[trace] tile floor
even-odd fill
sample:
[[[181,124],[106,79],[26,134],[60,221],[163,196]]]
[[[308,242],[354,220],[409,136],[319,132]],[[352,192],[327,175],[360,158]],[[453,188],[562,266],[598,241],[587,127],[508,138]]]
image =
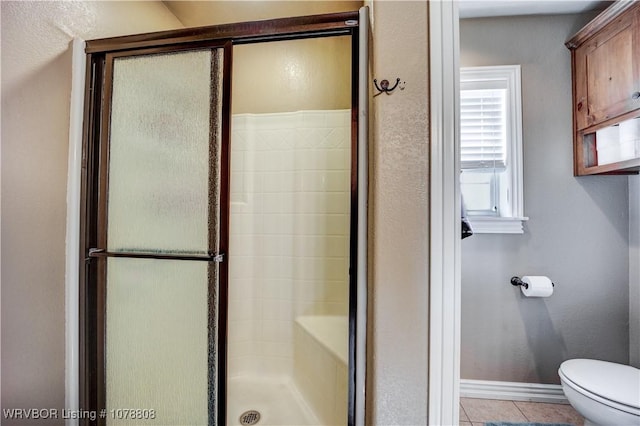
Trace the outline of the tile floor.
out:
[[[518,422],[561,423],[573,424],[575,426],[583,426],[584,420],[570,405],[547,403],[538,403],[518,401],[492,400],[486,399],[460,398],[460,426],[483,426],[484,422],[493,421]]]

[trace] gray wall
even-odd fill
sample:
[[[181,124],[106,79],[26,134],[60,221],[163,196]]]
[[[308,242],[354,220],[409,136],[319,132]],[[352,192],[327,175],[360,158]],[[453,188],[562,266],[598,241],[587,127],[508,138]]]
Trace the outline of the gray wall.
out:
[[[525,216],[529,216],[524,235],[476,235],[462,241],[462,324],[461,375],[462,379],[472,379],[540,383],[559,383],[557,372],[560,363],[566,359],[582,357],[626,363],[629,359],[629,229],[628,178],[623,176],[594,176],[575,178],[572,174],[572,121],[570,53],[563,43],[586,23],[593,15],[559,15],[461,20],[460,26],[461,66],[522,64]],[[518,289],[508,284],[512,275],[548,275],[556,284],[554,296],[544,299],[524,298]]]
[[[640,176],[631,176],[629,179],[629,213],[630,217],[629,230],[629,320],[630,352],[629,359],[631,365],[640,368]]]

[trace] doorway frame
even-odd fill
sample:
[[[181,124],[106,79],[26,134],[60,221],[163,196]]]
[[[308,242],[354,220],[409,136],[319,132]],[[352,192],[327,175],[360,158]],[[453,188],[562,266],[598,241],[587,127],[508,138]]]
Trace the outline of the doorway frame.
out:
[[[351,139],[352,151],[351,192],[350,269],[349,284],[351,297],[349,304],[350,337],[349,352],[349,425],[364,424],[364,390],[366,351],[366,309],[366,196],[367,104],[362,100],[367,98],[367,79],[362,77],[362,64],[367,64],[366,51],[358,52],[363,40],[367,38],[368,10],[365,6],[359,11],[239,23],[152,33],[87,41],[85,45],[86,61],[82,153],[71,161],[71,152],[78,154],[78,122],[70,123],[75,135],[70,141],[69,192],[79,196],[78,205],[71,203],[81,213],[77,225],[68,223],[68,237],[79,230],[79,248],[67,247],[67,258],[72,260],[67,273],[67,302],[79,301],[77,315],[78,323],[67,325],[68,343],[78,342],[77,357],[67,361],[68,365],[78,366],[79,376],[75,381],[72,373],[67,375],[67,401],[69,405],[97,411],[101,409],[99,393],[86,387],[90,366],[87,362],[90,357],[104,357],[104,348],[88,352],[85,344],[92,328],[100,329],[104,323],[87,325],[87,316],[96,302],[87,303],[89,289],[96,285],[95,278],[89,279],[86,269],[88,259],[98,257],[90,255],[89,248],[101,246],[96,242],[105,238],[96,235],[96,225],[86,219],[95,212],[99,202],[94,199],[97,195],[90,190],[98,183],[89,180],[89,176],[100,175],[99,171],[89,169],[98,166],[97,158],[92,159],[93,145],[102,139],[100,131],[108,130],[100,95],[92,92],[103,92],[104,71],[110,67],[104,60],[112,56],[131,55],[141,52],[165,51],[172,48],[179,50],[225,46],[225,67],[231,65],[231,55],[227,57],[232,45],[283,40],[349,35],[352,42],[352,74]],[[225,423],[226,399],[220,397],[217,416],[217,423]],[[73,292],[73,275],[79,276],[78,293]],[[224,373],[218,377],[218,384],[227,379]],[[219,385],[217,395],[224,395],[224,388]],[[80,170],[82,175],[79,182],[75,181]],[[227,211],[220,214],[229,217],[228,202]],[[104,343],[98,331],[97,341]],[[70,308],[68,317],[75,318]],[[221,281],[221,288],[227,286]],[[365,264],[360,263],[364,256]],[[102,395],[104,405],[104,389]]]
[[[428,419],[430,425],[459,424],[460,361],[461,251],[461,207],[459,181],[459,20],[457,0],[449,1],[429,1],[430,117],[430,260],[429,366]]]

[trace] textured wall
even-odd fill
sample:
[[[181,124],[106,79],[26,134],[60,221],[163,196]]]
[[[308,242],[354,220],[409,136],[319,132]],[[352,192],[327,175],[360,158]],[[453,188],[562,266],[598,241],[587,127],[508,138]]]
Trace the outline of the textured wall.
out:
[[[343,0],[305,0],[301,1],[279,0],[267,1],[255,0],[243,1],[227,0],[205,1],[186,1],[178,0],[176,1],[163,1],[167,6],[180,20],[186,26],[190,27],[212,25],[227,23],[251,21],[320,14],[359,10],[362,5],[363,1]]]
[[[233,113],[262,113],[285,112],[304,110],[322,110],[347,109],[351,107],[351,37],[315,38],[275,42],[240,45],[234,47],[233,66],[234,70],[233,87]]]
[[[371,102],[370,172],[370,251],[368,371],[367,380],[368,424],[392,425],[427,424],[427,411],[429,243],[428,186],[429,182],[428,105],[428,2],[375,1],[373,5],[371,61],[372,78],[394,80],[397,76],[407,82],[405,90],[373,98]]]
[[[524,235],[476,235],[462,242],[462,324],[461,377],[465,379],[497,380],[539,383],[559,383],[557,368],[564,359],[581,357],[628,362],[629,249],[628,244],[628,178],[623,176],[593,176],[576,178],[572,176],[572,129],[570,53],[563,42],[591,18],[586,14],[461,20],[461,66],[522,64],[525,215],[529,217]],[[547,299],[526,299],[508,282],[512,275],[548,275],[556,284],[554,295]]]
[[[71,58],[69,43],[75,37],[87,39],[183,27],[180,23],[160,2],[5,2],[1,3],[2,25],[2,165],[2,221],[1,225],[2,281],[2,408],[62,408],[64,404],[65,338],[65,240],[69,105],[71,86]]]
[[[2,407],[61,407],[64,400],[64,241],[69,97],[71,75],[68,42],[75,36],[87,39],[175,28],[183,26],[158,2],[2,2],[2,255]],[[428,323],[428,74],[427,2],[375,2],[371,69],[376,79],[401,77],[408,83],[405,91],[372,100],[371,175],[371,281],[368,396],[370,424],[426,424]],[[315,4],[333,5],[340,2],[314,2],[312,13],[322,13]]]

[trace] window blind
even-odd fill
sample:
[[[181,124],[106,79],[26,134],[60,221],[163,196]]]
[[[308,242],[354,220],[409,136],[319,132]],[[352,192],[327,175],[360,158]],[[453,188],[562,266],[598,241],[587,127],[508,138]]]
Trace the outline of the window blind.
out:
[[[506,137],[507,133],[506,124],[506,89],[474,89],[472,90],[461,90],[460,101],[461,159],[461,169],[506,169]]]

